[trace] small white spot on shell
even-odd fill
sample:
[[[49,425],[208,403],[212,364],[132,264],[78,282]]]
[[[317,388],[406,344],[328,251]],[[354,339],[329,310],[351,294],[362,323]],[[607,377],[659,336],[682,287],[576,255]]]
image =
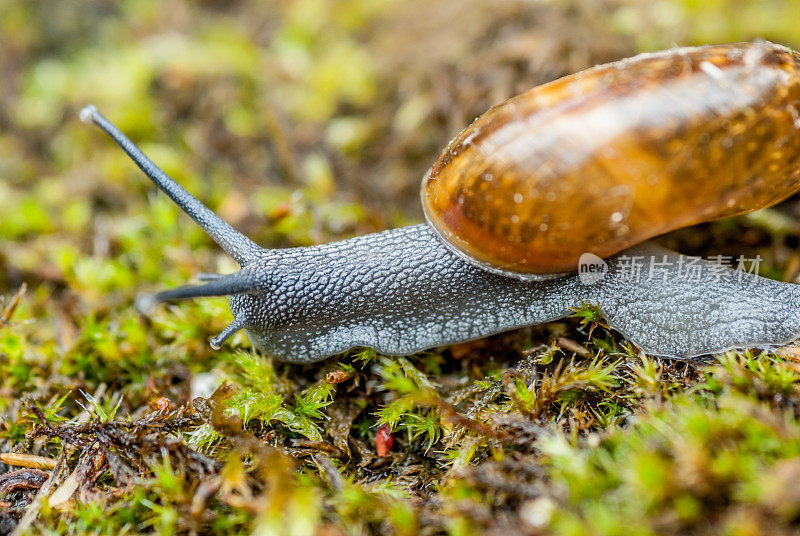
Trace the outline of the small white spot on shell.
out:
[[[729,51],[727,55],[728,60],[732,62],[735,61],[739,60],[742,56],[742,51],[739,49],[734,49],[730,51]]]
[[[519,193],[514,194],[513,199],[515,203],[519,204],[523,202],[524,198],[523,194],[518,192]]]
[[[699,66],[700,70],[710,77],[719,80],[724,78],[724,72],[716,65],[708,61],[702,61]]]
[[[476,129],[472,131],[469,135],[462,140],[462,146],[468,146],[477,135],[479,134],[480,130],[476,128]]]
[[[766,54],[766,52],[763,47],[754,47],[750,48],[746,51],[742,60],[745,68],[751,69],[757,66],[757,65]]]
[[[548,202],[552,202],[556,200],[557,197],[555,192],[548,192],[545,197]]]
[[[512,215],[510,218],[511,222],[515,224],[519,222],[519,218],[520,219],[518,215]]]
[[[548,230],[548,225],[545,223],[541,223],[539,226],[539,230],[543,232]]]
[[[612,213],[610,218],[613,223],[618,223],[622,221],[624,216],[622,212],[617,211],[617,212]]]
[[[793,125],[795,129],[800,129],[800,114],[795,106],[791,105],[788,105],[787,108],[792,117],[793,121]]]

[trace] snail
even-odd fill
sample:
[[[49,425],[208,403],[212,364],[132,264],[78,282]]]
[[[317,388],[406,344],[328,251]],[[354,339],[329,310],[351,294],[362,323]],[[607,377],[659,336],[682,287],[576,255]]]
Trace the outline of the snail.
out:
[[[204,275],[202,284],[139,296],[136,307],[146,311],[161,302],[207,296],[228,296],[234,319],[210,344],[216,350],[234,333],[243,328],[256,348],[287,362],[313,362],[355,347],[371,347],[384,354],[401,355],[561,318],[586,303],[596,304],[609,324],[646,353],[683,359],[733,348],[782,345],[800,336],[800,288],[669,251],[646,241],[670,230],[770,206],[800,189],[800,55],[781,45],[760,42],[680,48],[645,54],[589,69],[532,89],[491,108],[452,140],[423,178],[421,192],[427,222],[311,247],[266,250],[242,235],[171,179],[92,105],[81,110],[81,119],[103,129],[159,187],[242,267],[229,275]]]

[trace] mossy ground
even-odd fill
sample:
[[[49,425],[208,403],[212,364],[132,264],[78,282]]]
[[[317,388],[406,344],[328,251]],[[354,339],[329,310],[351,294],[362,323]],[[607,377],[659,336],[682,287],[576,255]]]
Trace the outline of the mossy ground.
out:
[[[791,534],[800,528],[800,351],[733,353],[688,363],[649,358],[608,329],[589,306],[570,319],[398,359],[357,350],[314,366],[283,365],[253,351],[242,334],[215,353],[206,342],[230,320],[225,299],[211,299],[161,308],[149,319],[131,308],[136,293],[183,284],[201,272],[230,272],[235,266],[192,223],[152,187],[109,140],[77,120],[78,109],[92,101],[192,192],[259,243],[269,247],[305,246],[420,220],[416,193],[419,178],[451,136],[490,105],[530,86],[599,62],[673,45],[763,38],[798,47],[800,9],[794,0],[461,2],[288,0],[275,2],[35,2],[11,0],[0,4],[0,313],[0,452],[44,456],[56,464],[34,469],[0,465],[0,532],[127,534],[139,533],[378,534]],[[756,216],[685,230],[666,239],[688,253],[762,255],[762,275],[796,281],[799,268],[800,206],[793,200]]]

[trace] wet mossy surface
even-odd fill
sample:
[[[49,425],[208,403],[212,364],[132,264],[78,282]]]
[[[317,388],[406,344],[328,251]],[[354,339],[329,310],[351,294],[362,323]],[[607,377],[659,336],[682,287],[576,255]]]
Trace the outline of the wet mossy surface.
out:
[[[150,317],[141,317],[131,307],[137,293],[175,287],[205,272],[231,272],[236,266],[99,132],[77,121],[79,108],[92,102],[185,187],[258,243],[273,248],[321,243],[419,221],[418,181],[448,140],[489,106],[536,84],[606,61],[670,46],[764,38],[798,47],[796,1],[674,1],[456,2],[452,3],[300,0],[272,2],[11,2],[0,3],[0,396],[0,453],[13,464],[37,455],[50,460],[41,468],[0,464],[0,532],[95,534],[794,534],[800,527],[800,350],[738,352],[686,362],[647,357],[610,329],[589,305],[565,320],[406,357],[385,357],[363,348],[308,367],[282,364],[252,350],[243,333],[215,352],[207,344],[231,319],[224,298],[161,307]],[[800,205],[793,198],[763,213],[683,230],[663,239],[666,245],[694,255],[761,256],[761,275],[796,282],[799,269]]]

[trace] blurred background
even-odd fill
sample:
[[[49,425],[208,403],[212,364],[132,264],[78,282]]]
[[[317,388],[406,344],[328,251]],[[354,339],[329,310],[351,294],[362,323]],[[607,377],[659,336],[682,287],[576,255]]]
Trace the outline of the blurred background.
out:
[[[169,430],[225,462],[222,502],[207,503],[193,493],[200,478],[151,445],[119,449],[138,469],[135,484],[125,488],[109,473],[83,491],[110,493],[107,502],[80,499],[65,510],[40,511],[39,531],[57,534],[202,533],[250,532],[252,521],[314,525],[320,518],[347,527],[407,527],[394,534],[417,534],[416,523],[464,535],[482,525],[496,525],[493,534],[515,534],[528,523],[538,535],[558,499],[563,508],[561,534],[717,534],[726,519],[729,534],[796,534],[800,440],[797,351],[782,368],[765,359],[717,370],[704,388],[689,388],[707,373],[681,362],[654,363],[603,327],[590,309],[578,317],[406,358],[377,360],[366,351],[308,367],[276,365],[251,350],[241,332],[216,353],[206,342],[230,321],[227,301],[222,297],[163,307],[146,319],[131,307],[136,293],[182,285],[202,272],[231,272],[237,267],[97,129],[79,122],[79,109],[92,102],[185,187],[256,242],[268,247],[306,246],[423,220],[417,199],[420,178],[449,140],[490,106],[533,86],[602,62],[674,46],[765,39],[800,48],[799,0],[202,0],[78,0],[62,1],[0,0],[0,451],[57,456],[63,441],[29,438],[35,422],[140,417],[157,408],[180,407],[227,379],[240,389],[229,405],[258,440],[317,463],[325,439],[352,455],[339,454],[342,471],[307,463],[298,485],[293,468],[274,463],[257,478],[209,427],[188,423]],[[799,282],[800,204],[792,198],[779,207],[745,217],[692,227],[666,238],[684,253],[762,255],[761,274]],[[401,408],[431,386],[465,405],[481,425],[516,430],[506,450],[479,445],[481,431],[463,443],[439,409]],[[531,443],[549,421],[569,439],[588,438],[584,451],[554,441],[543,458]],[[0,535],[12,529],[24,509],[2,502]],[[660,412],[667,398],[683,390],[689,394],[649,425],[643,403]],[[252,483],[257,504],[239,508],[225,486],[246,497]],[[663,432],[659,443],[634,425],[638,421]],[[343,377],[336,402],[328,371]],[[591,433],[619,427],[604,445]],[[41,419],[25,401],[34,399],[47,413]],[[12,297],[24,283],[29,290],[17,303]],[[542,467],[554,467],[551,480],[542,480]],[[345,534],[330,527],[315,534]]]
[[[231,271],[232,263],[148,181],[100,131],[78,122],[78,112],[86,103],[94,104],[179,182],[257,242],[273,247],[316,243],[422,220],[416,194],[421,176],[450,138],[488,107],[530,87],[601,62],[668,47],[761,38],[800,47],[800,4],[795,0],[535,0],[432,2],[425,0],[161,1],[153,0],[59,2],[3,0],[0,9],[0,293],[7,294],[26,281],[36,297],[23,303],[23,316],[38,318],[34,337],[70,348],[86,329],[87,321],[129,301],[135,292],[182,283],[200,271]]]

